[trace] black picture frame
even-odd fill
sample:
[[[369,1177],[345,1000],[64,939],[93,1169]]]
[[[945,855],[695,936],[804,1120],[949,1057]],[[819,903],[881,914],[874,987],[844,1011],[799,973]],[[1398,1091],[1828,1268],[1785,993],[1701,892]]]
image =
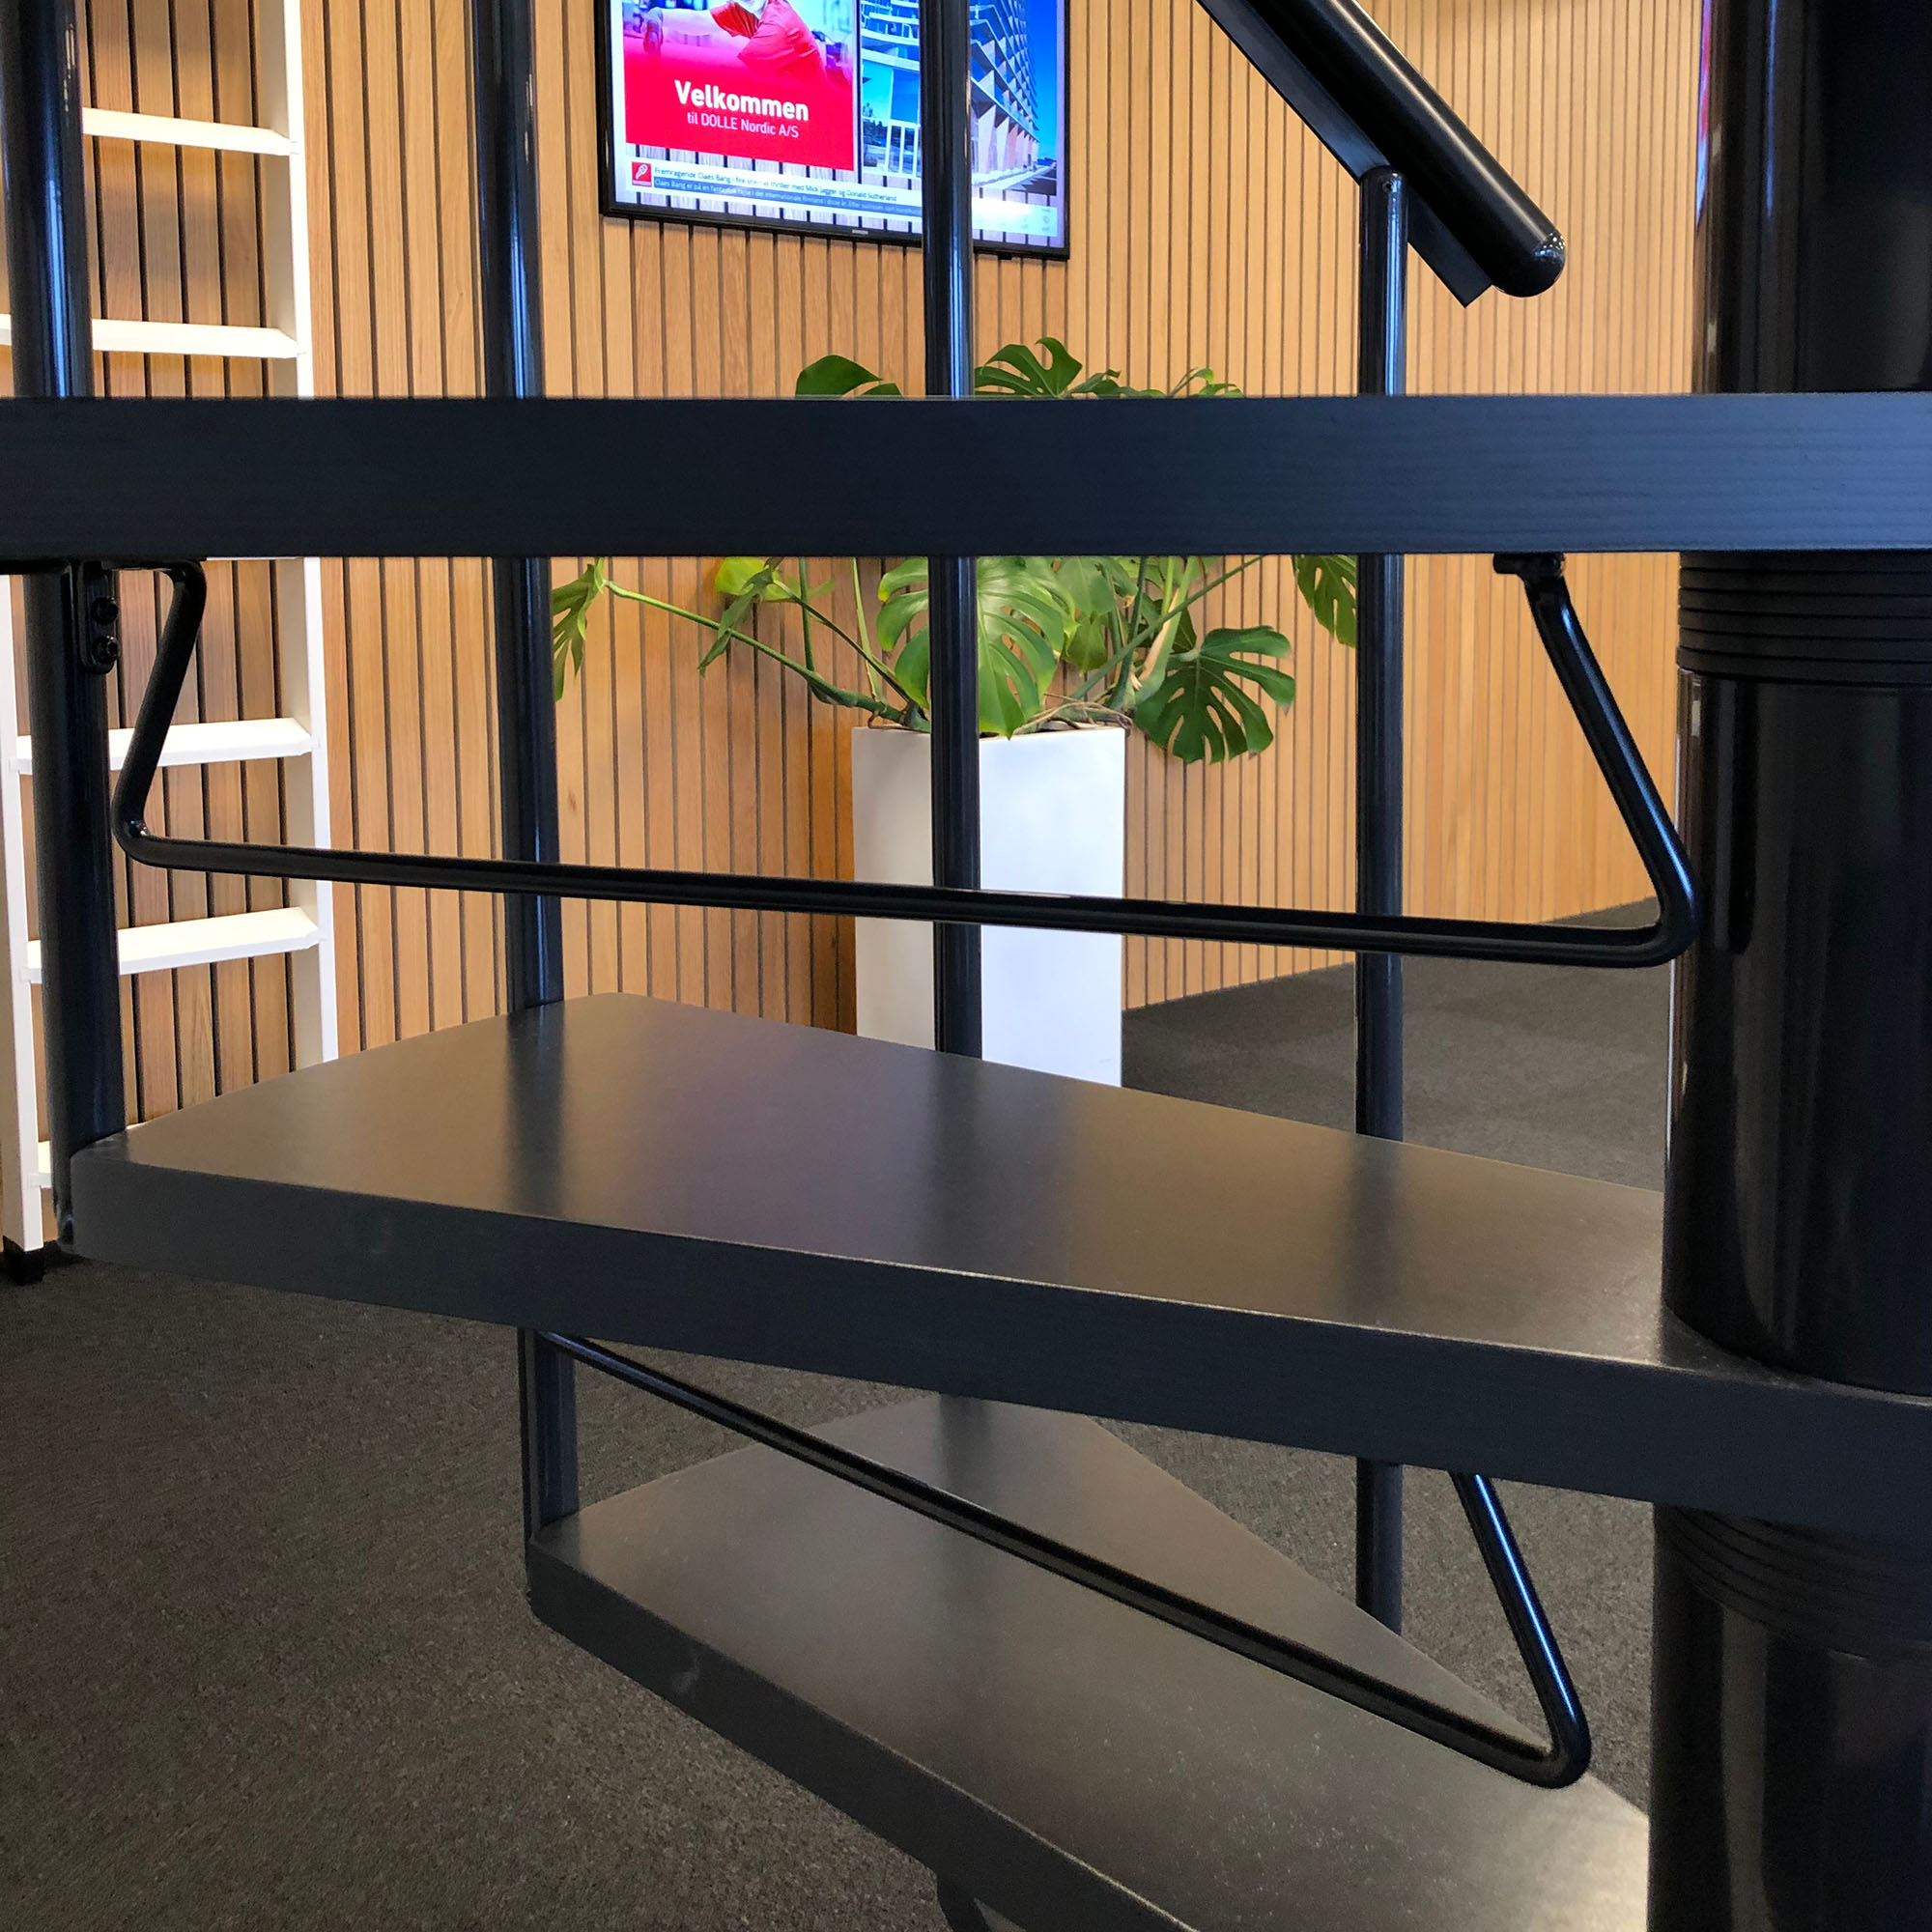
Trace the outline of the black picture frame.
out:
[[[845,227],[795,217],[771,217],[646,205],[620,200],[616,191],[616,137],[612,108],[615,51],[611,45],[612,0],[595,0],[598,126],[598,204],[601,217],[781,234],[918,249],[923,241],[921,234]],[[1060,94],[1061,240],[1052,246],[975,239],[975,255],[1024,261],[1069,261],[1072,221],[1065,156],[1072,137],[1069,0],[1057,0]]]

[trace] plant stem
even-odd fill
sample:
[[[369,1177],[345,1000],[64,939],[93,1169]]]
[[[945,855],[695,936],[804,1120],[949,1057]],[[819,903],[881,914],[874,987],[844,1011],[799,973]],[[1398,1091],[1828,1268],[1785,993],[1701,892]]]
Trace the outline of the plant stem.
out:
[[[1123,709],[1129,708],[1134,691],[1134,661],[1145,595],[1149,557],[1143,555],[1136,560],[1134,595],[1125,619],[1122,621],[1120,632],[1120,675],[1113,694],[1114,702]]]
[[[1211,581],[1204,581],[1200,587],[1189,595],[1180,608],[1184,610],[1208,596],[1213,590],[1253,567],[1261,560],[1258,556],[1248,556]],[[1190,559],[1190,564],[1201,564],[1205,570],[1205,559]]]
[[[1174,637],[1178,634],[1179,619],[1185,607],[1172,609],[1172,600],[1176,593],[1175,567],[1178,561],[1183,565],[1182,586],[1191,571],[1191,561],[1170,556],[1162,559],[1162,586],[1159,602],[1160,616],[1153,633],[1153,642],[1146,661],[1133,682],[1132,689],[1136,697],[1145,691],[1157,687],[1164,674]]]
[[[881,717],[892,718],[896,715],[887,700],[836,686],[811,668],[763,642],[753,634],[733,626],[720,626],[692,610],[612,583],[609,587],[612,593],[703,627],[770,657],[793,669],[826,701],[845,704]],[[916,702],[888,667],[854,643],[867,664],[876,666],[907,703],[916,709]],[[817,611],[818,621],[836,631],[848,643],[855,642],[845,631]]]
[[[802,648],[806,666],[816,675],[811,638],[812,611],[805,593],[808,582],[807,560],[801,555],[797,560],[799,571],[799,593],[797,601],[801,611],[802,625]]]

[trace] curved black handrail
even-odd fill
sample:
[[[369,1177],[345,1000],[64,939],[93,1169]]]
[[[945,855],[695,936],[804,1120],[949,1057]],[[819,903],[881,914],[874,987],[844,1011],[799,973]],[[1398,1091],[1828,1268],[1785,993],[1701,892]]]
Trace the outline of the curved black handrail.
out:
[[[1592,1747],[1587,1722],[1558,1646],[1489,1479],[1461,1473],[1452,1478],[1550,1732],[1548,1745],[1537,1745],[1084,1551],[964,1497],[584,1338],[546,1332],[542,1341],[578,1362],[884,1499],[1532,1785],[1556,1789],[1577,1781],[1588,1769]]]
[[[1407,177],[1443,225],[1499,288],[1516,297],[1537,296],[1552,285],[1565,268],[1565,243],[1556,227],[1353,0],[1243,0],[1247,12],[1289,49],[1380,151],[1388,163]]]
[[[1699,907],[1684,847],[1596,662],[1570,599],[1560,555],[1497,557],[1497,570],[1522,578],[1537,628],[1649,876],[1660,908],[1658,920],[1642,928],[1606,928],[896,885],[870,882],[302,847],[167,837],[150,832],[145,816],[168,730],[192,659],[207,597],[199,564],[160,563],[176,588],[113,800],[114,838],[129,858],[158,868],[412,888],[547,895],[600,900],[914,920],[1364,951],[1529,964],[1644,967],[1664,963],[1686,950],[1697,934]]]

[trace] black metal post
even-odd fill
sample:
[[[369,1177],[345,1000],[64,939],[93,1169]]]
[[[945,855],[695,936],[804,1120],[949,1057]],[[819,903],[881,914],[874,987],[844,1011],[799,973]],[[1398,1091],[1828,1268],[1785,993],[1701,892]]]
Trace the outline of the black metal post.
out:
[[[72,1237],[70,1165],[73,1151],[126,1126],[116,923],[112,883],[105,677],[83,661],[86,585],[77,566],[26,575],[24,592],[43,992],[43,1034],[55,1211],[60,1240]],[[21,397],[84,398],[92,392],[92,355],[76,32],[71,0],[16,0],[0,10],[0,128],[4,164],[14,395]]]
[[[968,101],[972,0],[919,0],[924,386],[931,397],[971,397],[975,382],[971,120]],[[977,560],[971,556],[928,557],[928,691],[931,745],[930,795],[933,884],[976,889],[980,885],[980,849]],[[976,925],[938,923],[934,929],[934,1043],[937,1050],[978,1057],[982,1051],[981,930]],[[939,1878],[940,1901],[950,1923],[957,1924],[972,1901]]]
[[[519,398],[541,397],[544,387],[531,0],[471,0],[481,340],[484,394]],[[558,812],[548,558],[497,558],[491,560],[502,851],[508,857],[554,862],[559,853]],[[577,1508],[577,1441],[574,1365],[531,1330],[518,1334],[526,1535]],[[506,1005],[511,1012],[555,1003],[563,997],[560,900],[531,895],[503,898]]]
[[[920,0],[921,156],[923,200],[925,387],[930,396],[966,397],[974,386],[971,114],[969,110],[970,0]],[[976,889],[980,883],[977,574],[975,558],[934,556],[928,559],[933,874],[934,884]],[[978,1056],[981,1049],[980,930],[976,926],[941,924],[935,928],[935,1043],[939,1050]]]
[[[1675,987],[1664,1297],[1679,1317],[1738,1352],[1814,1377],[1932,1396],[1932,553],[1687,555],[1681,572],[1681,812],[1711,910]],[[1889,1546],[1745,1520],[1657,1510],[1651,1926],[1668,1932],[1925,1932],[1932,1916],[1932,1541]],[[1932,197],[1932,11],[1917,0],[1713,0],[1706,42],[1708,124],[1698,224],[1697,386],[1708,391],[1932,388],[1932,284],[1920,237]]]
[[[544,394],[532,29],[529,0],[472,0],[478,246],[483,389],[487,396],[528,398]],[[496,558],[492,563],[503,853],[509,857],[554,860],[559,850],[554,713],[550,650],[550,568],[546,558]],[[531,897],[504,900],[506,998],[511,1010],[560,1000],[563,993],[560,900]]]
[[[1398,914],[1403,900],[1404,734],[1403,691],[1405,561],[1399,554],[1359,556],[1356,667],[1356,909],[1362,913]],[[1385,166],[1367,172],[1360,184],[1359,340],[1358,389],[1363,395],[1397,396],[1405,391],[1409,203],[1405,178]],[[1403,966],[1397,955],[1364,952],[1356,956],[1355,1130],[1362,1134],[1400,1140],[1404,1132]],[[1403,1472],[1400,1466],[1364,1460],[1356,1464],[1356,1604],[1392,1629],[1401,1629],[1403,1575]]]

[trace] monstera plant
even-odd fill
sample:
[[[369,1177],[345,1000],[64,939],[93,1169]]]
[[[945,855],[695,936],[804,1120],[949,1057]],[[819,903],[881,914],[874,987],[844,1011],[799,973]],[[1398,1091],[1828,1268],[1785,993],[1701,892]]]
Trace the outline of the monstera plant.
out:
[[[1267,704],[1292,702],[1291,639],[1273,625],[1203,628],[1206,600],[1257,565],[1260,559],[1170,555],[1012,555],[980,558],[978,569],[980,728],[1003,737],[1083,724],[1129,724],[1182,762],[1216,761],[1267,748],[1274,736]],[[736,555],[718,562],[712,575],[717,611],[704,614],[615,582],[603,557],[553,592],[556,692],[582,663],[589,615],[604,595],[639,603],[697,628],[705,639],[701,667],[739,649],[771,658],[801,678],[814,697],[914,731],[929,728],[926,560],[882,560],[872,598],[865,594],[869,573],[861,558],[844,559],[815,584],[804,559]],[[1167,391],[1129,388],[1111,370],[1090,375],[1060,341],[1046,336],[1036,347],[1009,344],[976,371],[980,394],[1095,401],[1131,396],[1203,399],[1239,393],[1206,368],[1191,370]],[[1354,643],[1355,560],[1336,555],[1297,555],[1293,559],[1295,584],[1320,624],[1345,644]],[[898,386],[845,356],[827,355],[803,370],[794,386],[799,396],[897,395]],[[827,668],[833,639],[847,647],[856,668],[841,684]]]

